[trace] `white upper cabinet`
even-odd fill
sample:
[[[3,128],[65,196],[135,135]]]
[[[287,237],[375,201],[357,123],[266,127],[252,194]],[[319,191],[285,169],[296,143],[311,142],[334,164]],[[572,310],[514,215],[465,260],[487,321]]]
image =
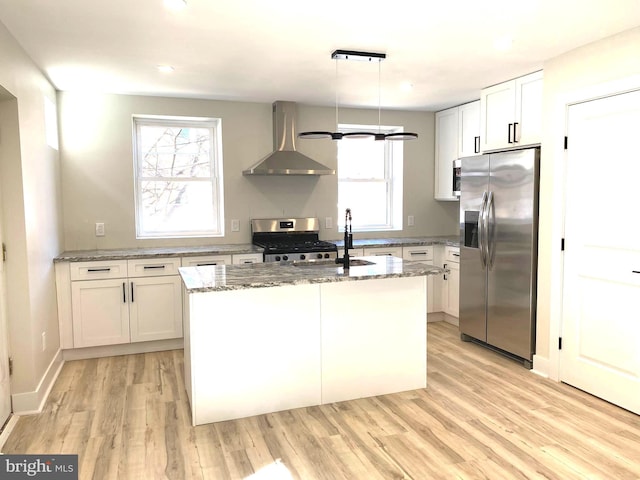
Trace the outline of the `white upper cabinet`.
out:
[[[458,140],[459,118],[458,106],[443,111],[437,112],[435,116],[435,127],[436,131],[435,140],[435,169],[434,196],[436,200],[444,200],[453,201],[458,199],[453,193],[453,161],[458,158]]]
[[[528,75],[483,89],[481,93],[481,106],[480,110],[481,126],[481,138],[482,152],[539,144],[541,140],[541,124],[542,102],[543,72],[539,71]]]
[[[475,155],[480,153],[480,100],[441,111],[436,113],[435,166],[434,196],[436,200],[457,201],[458,197],[453,194],[453,161],[462,157]]]
[[[480,153],[480,100],[465,104],[458,107],[459,124],[458,153],[459,158],[476,155]]]

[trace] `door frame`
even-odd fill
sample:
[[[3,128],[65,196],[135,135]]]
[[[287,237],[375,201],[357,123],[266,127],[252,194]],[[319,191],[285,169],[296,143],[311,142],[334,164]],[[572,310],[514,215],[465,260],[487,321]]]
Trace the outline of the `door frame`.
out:
[[[589,86],[557,96],[549,117],[553,119],[551,126],[553,132],[551,148],[546,144],[542,145],[548,159],[542,168],[552,167],[554,182],[552,193],[552,203],[562,208],[556,209],[547,223],[550,223],[551,241],[550,258],[549,333],[548,343],[549,347],[548,365],[545,358],[534,358],[534,370],[556,381],[560,381],[560,354],[558,340],[562,335],[564,267],[564,254],[559,247],[564,236],[564,229],[566,209],[565,195],[567,180],[567,152],[564,148],[564,138],[567,134],[569,108],[573,105],[631,92],[640,89],[640,75],[634,75],[621,79]]]

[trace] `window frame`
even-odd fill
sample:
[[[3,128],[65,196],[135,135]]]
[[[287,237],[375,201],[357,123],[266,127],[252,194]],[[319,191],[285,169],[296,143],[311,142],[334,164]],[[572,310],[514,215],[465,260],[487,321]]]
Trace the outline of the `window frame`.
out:
[[[386,183],[386,197],[385,201],[386,209],[386,223],[382,224],[363,225],[353,224],[353,232],[367,232],[402,231],[403,225],[403,141],[388,141],[384,140],[384,179],[340,178],[340,157],[339,150],[337,156],[338,208],[340,204],[339,192],[341,182],[364,183]],[[396,133],[403,132],[403,127],[397,126],[338,124],[338,130],[343,133],[362,131],[372,131],[378,133]],[[344,139],[340,142],[353,142],[364,141],[358,139]],[[339,221],[338,232],[344,232],[344,225]],[[342,219],[343,212],[338,211],[338,219]],[[357,218],[357,212],[353,211],[354,217]]]
[[[158,115],[136,115],[132,115],[132,132],[134,179],[134,195],[136,239],[145,239],[192,238],[203,237],[224,237],[224,206],[221,119],[209,117],[164,116]],[[140,138],[140,129],[144,126],[160,126],[184,128],[207,128],[210,132],[210,159],[210,175],[206,177],[150,177],[141,175],[142,162],[140,161],[142,156]],[[214,217],[213,222],[217,228],[209,229],[201,229],[179,230],[165,229],[161,231],[145,231],[143,219],[143,200],[141,185],[146,181],[210,182],[212,188],[211,193],[212,208]]]

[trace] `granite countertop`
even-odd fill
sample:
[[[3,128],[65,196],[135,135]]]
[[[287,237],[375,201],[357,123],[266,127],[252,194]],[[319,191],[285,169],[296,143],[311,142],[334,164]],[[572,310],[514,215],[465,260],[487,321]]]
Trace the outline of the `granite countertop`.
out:
[[[164,257],[183,257],[205,255],[222,255],[256,253],[262,253],[263,249],[250,244],[223,244],[219,245],[176,247],[150,247],[122,249],[87,250],[65,251],[54,258],[54,262],[69,262],[117,260]],[[459,246],[459,238],[455,236],[431,236],[427,237],[401,237],[395,238],[353,239],[354,247],[374,247],[441,245]],[[344,245],[344,241],[329,240],[340,248]]]
[[[324,283],[431,275],[438,275],[446,272],[446,270],[436,266],[389,256],[356,257],[373,263],[372,265],[360,266],[353,266],[345,273],[343,267],[332,262],[301,262],[304,266],[296,266],[294,262],[276,262],[240,265],[222,265],[198,267],[183,267],[178,269],[188,293],[237,290],[242,289],[272,287],[290,285]]]
[[[221,255],[255,253],[262,253],[263,249],[250,244],[237,244],[235,245],[228,244],[224,245],[197,246],[183,247],[159,247],[105,250],[96,250],[66,251],[54,258],[54,262],[68,262],[91,261],[132,259],[162,257],[181,257],[205,255]]]
[[[362,247],[404,247],[415,246],[438,245],[445,245],[459,247],[459,236],[454,236],[450,235],[446,236],[407,237],[387,238],[372,238],[366,239],[357,238],[357,233],[352,243],[355,248]],[[344,240],[333,242],[341,249],[344,245]]]

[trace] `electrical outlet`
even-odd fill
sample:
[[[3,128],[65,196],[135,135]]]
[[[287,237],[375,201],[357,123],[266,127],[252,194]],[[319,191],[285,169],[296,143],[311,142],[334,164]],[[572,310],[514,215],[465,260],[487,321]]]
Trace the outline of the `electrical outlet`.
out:
[[[42,332],[42,351],[44,352],[46,349],[46,332]]]
[[[104,236],[105,234],[105,224],[100,222],[95,224],[95,235],[98,236]]]
[[[408,226],[414,226],[414,216],[412,215],[408,215]]]
[[[333,227],[333,222],[332,217],[326,217],[325,220],[325,229],[332,229]]]
[[[240,230],[239,220],[237,219],[232,219],[231,222],[231,231],[234,232],[239,232]]]

